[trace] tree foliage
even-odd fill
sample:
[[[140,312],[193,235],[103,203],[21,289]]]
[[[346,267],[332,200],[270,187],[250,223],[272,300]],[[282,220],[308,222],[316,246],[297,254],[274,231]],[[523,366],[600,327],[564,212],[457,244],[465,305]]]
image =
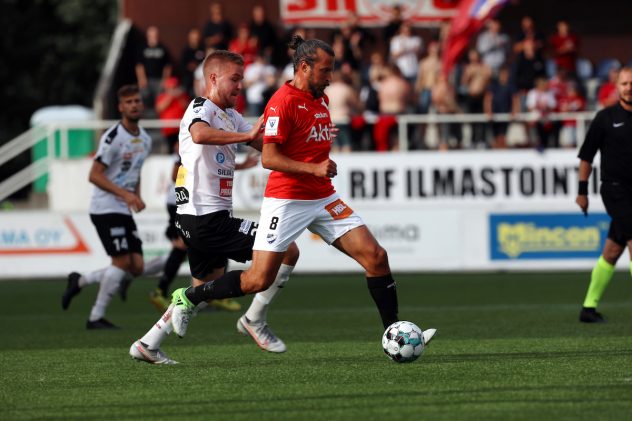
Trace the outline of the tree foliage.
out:
[[[0,4],[0,24],[2,28],[0,71],[0,77],[3,82],[2,95],[5,111],[0,114],[0,145],[28,128],[30,118],[34,111],[44,106],[76,104],[91,106],[94,93],[106,56],[109,44],[117,20],[118,2],[110,0],[92,0],[88,2],[77,0],[3,0]]]

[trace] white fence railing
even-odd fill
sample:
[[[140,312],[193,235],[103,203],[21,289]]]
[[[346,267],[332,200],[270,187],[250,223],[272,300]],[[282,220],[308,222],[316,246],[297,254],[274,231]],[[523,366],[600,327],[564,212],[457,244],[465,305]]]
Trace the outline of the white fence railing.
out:
[[[72,138],[70,134],[70,130],[87,130],[102,131],[115,124],[117,120],[94,120],[92,121],[66,121],[33,128],[0,147],[0,166],[4,165],[13,158],[31,148],[41,141],[45,141],[47,154],[34,161],[14,175],[0,183],[0,201],[47,173],[49,160],[52,156],[67,160],[70,156]],[[409,126],[425,124],[434,127],[443,123],[460,123],[464,124],[496,122],[531,123],[538,121],[538,115],[531,113],[521,113],[516,115],[504,114],[495,114],[491,118],[483,114],[406,114],[397,116],[399,151],[405,151],[409,149]],[[583,141],[589,122],[594,116],[594,112],[582,112],[578,113],[552,113],[546,117],[552,121],[576,121],[576,137],[579,143]],[[142,126],[147,129],[159,129],[165,127],[179,127],[180,120],[142,120]],[[372,124],[377,121],[378,115],[364,115],[366,122]],[[58,155],[55,139],[58,135],[59,140]],[[94,148],[98,137],[98,133],[94,135]]]

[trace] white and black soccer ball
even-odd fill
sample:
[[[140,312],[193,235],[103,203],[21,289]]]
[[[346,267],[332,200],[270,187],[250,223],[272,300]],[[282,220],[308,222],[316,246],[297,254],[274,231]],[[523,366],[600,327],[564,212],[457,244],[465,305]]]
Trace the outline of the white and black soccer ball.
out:
[[[392,360],[400,363],[411,362],[415,361],[422,353],[424,349],[423,331],[414,323],[407,321],[399,321],[390,325],[385,331],[382,338],[382,344],[385,354]]]

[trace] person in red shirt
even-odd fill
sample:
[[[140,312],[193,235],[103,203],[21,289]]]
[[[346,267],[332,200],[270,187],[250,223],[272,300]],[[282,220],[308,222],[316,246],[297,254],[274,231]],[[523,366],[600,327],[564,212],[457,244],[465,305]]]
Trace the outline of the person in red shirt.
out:
[[[329,157],[332,141],[332,125],[328,109],[328,97],[323,93],[331,81],[334,64],[334,51],[328,44],[318,39],[303,40],[300,36],[293,36],[289,46],[296,51],[293,58],[294,79],[285,83],[268,102],[264,115],[265,124],[262,153],[262,166],[271,170],[262,204],[260,221],[255,240],[252,266],[246,271],[231,271],[213,282],[186,290],[174,303],[172,322],[175,332],[180,336],[184,335],[196,304],[210,299],[229,298],[264,290],[273,282],[288,246],[307,229],[355,260],[365,269],[368,289],[378,308],[384,328],[399,320],[396,284],[391,272],[386,251],[380,245],[359,216],[337,194],[331,181],[337,174],[337,164]],[[425,344],[431,339],[436,330],[431,328],[424,333]]]
[[[180,88],[178,79],[174,77],[170,77],[164,82],[165,90],[156,98],[156,111],[160,120],[180,120],[183,116],[191,100],[184,90]],[[174,145],[178,142],[179,126],[164,127],[160,130],[167,141],[169,149],[169,153],[173,155],[174,149]]]
[[[576,69],[576,61],[578,56],[579,44],[579,39],[575,34],[571,33],[568,23],[565,21],[559,21],[557,24],[557,32],[549,38],[549,42],[556,65],[557,68],[564,68],[570,76],[574,76]]]

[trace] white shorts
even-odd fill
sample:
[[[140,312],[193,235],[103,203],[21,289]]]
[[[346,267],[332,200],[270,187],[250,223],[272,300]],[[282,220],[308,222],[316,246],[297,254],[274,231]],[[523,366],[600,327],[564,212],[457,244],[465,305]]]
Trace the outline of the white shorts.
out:
[[[362,218],[358,215],[341,200],[339,194],[335,193],[326,198],[315,200],[300,200],[267,198],[263,199],[259,224],[254,244],[253,250],[258,250],[280,252],[286,251],[291,243],[297,239],[306,228],[318,235],[329,245],[346,233],[354,228],[365,225]]]

